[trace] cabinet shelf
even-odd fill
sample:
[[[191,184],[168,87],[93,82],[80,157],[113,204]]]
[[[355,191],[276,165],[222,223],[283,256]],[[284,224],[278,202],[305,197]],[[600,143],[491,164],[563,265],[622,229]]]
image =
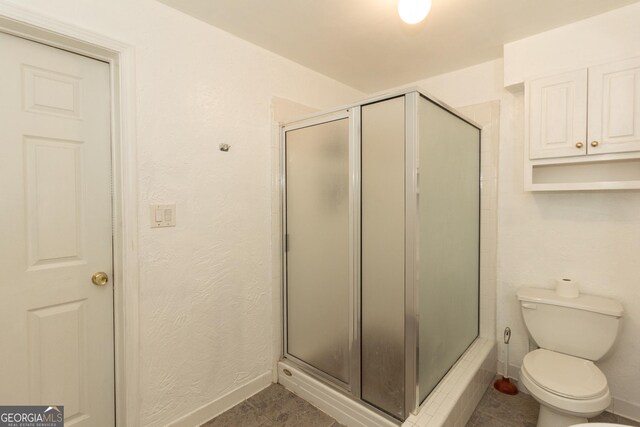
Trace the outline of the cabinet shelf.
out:
[[[528,172],[525,178],[525,186],[527,191],[574,191],[597,190],[631,190],[640,189],[640,158],[607,159],[600,159],[588,161],[530,163]]]
[[[527,82],[525,88],[525,191],[621,190],[640,189],[640,57],[567,72],[553,76],[541,77]]]

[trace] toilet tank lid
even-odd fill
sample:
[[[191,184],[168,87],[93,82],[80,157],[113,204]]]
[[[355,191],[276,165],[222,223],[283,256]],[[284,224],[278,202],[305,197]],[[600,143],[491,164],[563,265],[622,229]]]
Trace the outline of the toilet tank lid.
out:
[[[622,317],[623,313],[623,307],[621,303],[612,299],[591,295],[582,294],[575,298],[568,298],[560,296],[554,290],[540,288],[522,287],[517,292],[517,297],[519,301],[553,305],[566,307],[588,311],[599,313],[616,317]]]

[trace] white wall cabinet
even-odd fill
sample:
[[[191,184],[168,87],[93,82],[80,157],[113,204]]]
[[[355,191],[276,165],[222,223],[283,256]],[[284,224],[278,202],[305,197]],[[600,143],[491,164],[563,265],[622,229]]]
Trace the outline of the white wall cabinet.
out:
[[[627,152],[640,150],[640,57],[629,60],[589,68],[588,131],[589,143],[588,154]]]
[[[525,189],[531,191],[623,189],[640,189],[640,58],[634,58],[527,81],[525,89],[526,144],[525,157]]]
[[[585,69],[533,80],[530,84],[529,90],[530,98],[529,102],[530,132],[530,159],[571,156],[587,154],[586,146],[587,120],[587,70]]]

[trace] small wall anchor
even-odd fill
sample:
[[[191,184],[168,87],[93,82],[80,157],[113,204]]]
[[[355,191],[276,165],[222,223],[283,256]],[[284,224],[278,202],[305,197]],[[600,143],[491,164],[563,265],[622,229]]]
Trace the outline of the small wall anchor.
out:
[[[229,151],[231,146],[230,145],[225,143],[220,143],[219,146],[220,151],[227,152]]]

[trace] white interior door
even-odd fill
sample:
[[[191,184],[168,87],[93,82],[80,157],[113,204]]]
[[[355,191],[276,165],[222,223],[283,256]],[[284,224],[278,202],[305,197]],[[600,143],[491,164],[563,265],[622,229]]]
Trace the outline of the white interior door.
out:
[[[0,404],[64,405],[66,426],[114,426],[113,286],[112,281],[112,236],[109,66],[105,63],[20,38],[0,33],[0,213],[0,379]],[[92,284],[92,275],[97,272],[106,272],[110,280],[104,287]]]

